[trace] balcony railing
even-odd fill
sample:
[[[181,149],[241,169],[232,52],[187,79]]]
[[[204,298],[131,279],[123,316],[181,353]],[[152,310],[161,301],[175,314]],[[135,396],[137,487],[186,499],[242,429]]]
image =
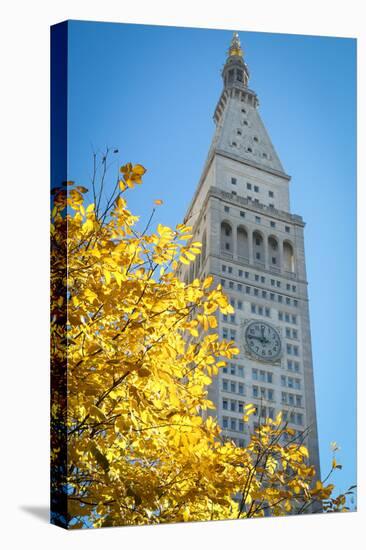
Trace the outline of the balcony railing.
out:
[[[263,268],[265,267],[265,263],[259,260],[254,260],[254,265],[256,265]]]
[[[221,250],[221,255],[226,258],[229,259],[233,259],[233,253],[229,252],[226,250]]]
[[[242,263],[249,264],[249,258],[247,257],[242,256],[238,255],[238,261]]]

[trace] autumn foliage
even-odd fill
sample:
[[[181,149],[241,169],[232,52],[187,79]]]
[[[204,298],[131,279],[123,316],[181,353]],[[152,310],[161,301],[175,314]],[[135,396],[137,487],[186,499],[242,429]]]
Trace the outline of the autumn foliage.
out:
[[[215,287],[211,276],[185,284],[177,275],[181,263],[191,263],[200,252],[201,243],[192,241],[191,228],[181,224],[172,229],[159,224],[154,232],[136,230],[137,217],[128,210],[125,195],[128,190],[141,183],[145,170],[142,166],[128,164],[122,168],[113,201],[103,210],[94,189],[94,203],[85,204],[86,189],[70,182],[55,190],[52,217],[52,321],[51,325],[52,379],[52,465],[53,521],[69,528],[145,524],[290,514],[314,510],[314,501],[330,511],[344,509],[345,497],[332,498],[333,486],[315,480],[315,470],[308,462],[308,451],[291,429],[284,425],[279,414],[275,420],[268,419],[252,436],[247,448],[240,448],[224,438],[215,416],[214,404],[207,398],[207,388],[226,361],[239,353],[234,344],[220,339],[216,330],[218,312],[229,313],[234,311],[219,286]],[[255,409],[248,403],[243,417],[246,421]]]

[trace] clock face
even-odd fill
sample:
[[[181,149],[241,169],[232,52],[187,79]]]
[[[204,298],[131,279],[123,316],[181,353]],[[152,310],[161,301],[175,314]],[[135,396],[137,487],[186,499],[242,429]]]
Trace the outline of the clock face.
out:
[[[245,343],[250,352],[265,361],[272,361],[278,359],[281,353],[281,337],[277,330],[265,322],[255,321],[251,321],[247,326],[245,330]]]

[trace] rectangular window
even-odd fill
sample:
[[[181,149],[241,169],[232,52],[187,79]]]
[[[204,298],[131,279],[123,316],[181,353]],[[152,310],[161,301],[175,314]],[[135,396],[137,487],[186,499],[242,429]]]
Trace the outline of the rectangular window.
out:
[[[289,328],[286,328],[286,337],[289,338],[291,337],[291,332]]]
[[[243,377],[244,377],[244,367],[242,366],[238,366],[238,376]]]
[[[254,288],[253,292],[254,290],[254,295],[257,296],[258,296],[259,291],[257,290],[259,289],[255,288]]]
[[[297,415],[297,423],[298,425],[302,425],[303,423],[303,415],[299,413]]]
[[[223,391],[228,391],[228,381],[224,379],[222,384],[223,388]]]
[[[249,272],[246,271],[245,274],[245,278],[247,278],[248,280],[249,276]]]
[[[265,382],[266,378],[266,374],[265,371],[261,370],[260,369],[259,377],[260,381]]]
[[[274,192],[272,191],[267,192],[269,193],[269,197],[272,198],[274,197]]]
[[[281,378],[281,386],[286,386],[286,377],[282,375]]]
[[[222,271],[225,272],[226,272],[226,265],[223,264],[222,267]]]
[[[298,338],[298,334],[297,330],[293,329],[292,331],[292,335],[294,339],[297,339]]]
[[[277,280],[276,285],[279,289],[281,287],[281,283],[282,282],[278,281]]]
[[[292,291],[295,292],[296,292],[296,286],[294,285],[292,285]]]
[[[286,285],[286,289],[289,290],[291,289],[291,285],[287,283]]]
[[[237,195],[237,192],[235,191],[230,192],[233,194],[231,195]]]
[[[255,222],[259,224],[261,223],[261,218],[259,216],[255,216]]]
[[[299,301],[295,300],[294,299],[293,304],[295,307],[298,307],[298,302]]]
[[[268,396],[268,400],[272,401],[273,400],[273,396],[274,394],[272,389],[268,389],[267,392]]]
[[[230,317],[230,321],[231,323],[235,323],[236,321],[235,314],[231,314]]]
[[[301,397],[300,395],[296,395],[296,405],[297,407],[301,407],[302,406],[301,401]]]
[[[300,379],[295,379],[294,382],[294,386],[296,389],[300,389],[301,385],[300,387]]]
[[[254,380],[258,380],[258,370],[256,369],[252,369],[252,379]]]
[[[252,390],[253,396],[253,397],[257,398],[259,394],[258,388],[257,386],[253,386]]]
[[[267,382],[269,383],[273,383],[273,374],[271,372],[267,372]]]
[[[251,304],[251,311],[252,313],[256,313],[256,306],[253,304]]]
[[[228,318],[227,314],[223,314],[222,317],[223,321],[226,322],[227,322]]]
[[[270,293],[270,298],[273,302],[275,299],[275,294],[274,293]]]
[[[232,185],[236,185],[237,183],[237,179],[233,177],[231,179],[231,183]]]
[[[288,313],[285,313],[285,320],[286,322],[290,322],[290,317]]]
[[[266,307],[265,310],[265,315],[266,317],[270,317],[270,309]]]
[[[231,375],[235,375],[236,373],[236,368],[234,363],[230,363],[230,373]]]
[[[240,420],[239,420],[238,424],[238,428],[239,432],[243,433],[244,431],[244,422]]]
[[[291,301],[289,297],[286,297],[286,304],[289,305],[290,305]]]
[[[231,209],[227,206],[225,206],[224,209],[225,212],[229,212],[230,210]]]
[[[283,298],[282,295],[278,295],[278,302],[281,303],[283,302]]]
[[[290,233],[290,227],[289,226],[285,226],[285,231],[288,233]]]
[[[240,383],[238,385],[238,392],[240,395],[244,395],[244,385]]]
[[[254,192],[259,192],[259,187],[255,185],[254,188]]]
[[[237,306],[238,310],[242,310],[242,304],[243,306],[242,301],[238,301],[237,304]]]
[[[238,411],[239,413],[243,413],[244,411],[244,404],[243,402],[239,402],[238,405]]]
[[[220,282],[223,288],[225,285],[225,280],[223,279],[221,279]]]
[[[230,385],[230,391],[234,393],[236,392],[236,384],[235,382],[231,382]]]
[[[228,402],[225,398],[222,403],[224,411],[225,410],[229,409],[228,408]]]
[[[292,322],[293,324],[297,324],[297,319],[296,315],[292,315]]]
[[[291,371],[293,370],[293,362],[290,360],[288,360],[287,363],[287,369]]]
[[[258,252],[256,252],[256,260],[260,260],[261,258],[261,254]]]
[[[270,225],[272,228],[275,228],[276,224],[273,220],[272,222],[271,220]]]
[[[240,211],[240,216],[244,218],[245,216],[245,212],[244,211]]]
[[[250,294],[251,288],[248,286],[244,287],[246,288],[246,293],[249,294]]]
[[[259,315],[263,315],[263,308],[262,306],[258,306],[258,313]]]
[[[230,331],[230,340],[233,340],[231,341],[235,340],[236,335],[236,331],[232,329]]]
[[[261,276],[261,281],[264,285],[265,281],[265,277],[263,276]]]
[[[241,277],[243,276],[243,271],[239,269],[238,272],[238,276]]]
[[[230,250],[230,243],[225,243],[225,250]]]
[[[269,207],[272,208],[274,208],[274,204],[273,203],[269,203]]]
[[[236,419],[234,419],[232,418],[230,422],[230,429],[233,431],[237,430],[236,429]]]
[[[236,402],[233,400],[231,400],[230,405],[230,410],[233,412],[237,411],[236,410]]]
[[[295,356],[298,356],[299,354],[299,350],[298,346],[293,346],[293,352]]]
[[[281,322],[283,319],[283,312],[279,311],[278,314],[278,318]]]
[[[271,286],[275,286],[275,280],[271,279]]]
[[[242,284],[238,283],[237,285],[237,289],[240,293],[242,290]]]
[[[281,399],[282,403],[285,403],[283,404],[287,403],[287,393],[285,392],[281,392]]]
[[[223,417],[223,428],[226,429],[228,428],[228,419],[227,417]]]
[[[259,275],[257,274],[255,274],[255,281],[259,281]]]
[[[252,189],[252,185],[249,183],[247,183],[246,186],[248,190],[251,190]]]
[[[286,346],[286,350],[287,354],[292,355],[292,348],[291,344],[287,344]]]
[[[229,288],[232,289],[234,288],[234,284],[233,281],[229,281]]]
[[[294,370],[295,372],[299,372],[300,371],[300,367],[299,363],[295,361],[294,364]]]
[[[230,273],[232,273],[232,268],[230,265],[228,268],[228,273],[232,274]]]
[[[262,291],[262,298],[266,299],[267,297],[267,292],[266,291]]]

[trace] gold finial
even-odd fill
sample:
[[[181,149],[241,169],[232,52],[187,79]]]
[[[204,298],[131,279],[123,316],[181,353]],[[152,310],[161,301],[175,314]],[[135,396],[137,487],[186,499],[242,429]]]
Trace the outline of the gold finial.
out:
[[[233,35],[228,53],[229,56],[238,56],[242,57],[243,55],[243,51],[241,47],[239,36],[237,32],[234,32]]]

